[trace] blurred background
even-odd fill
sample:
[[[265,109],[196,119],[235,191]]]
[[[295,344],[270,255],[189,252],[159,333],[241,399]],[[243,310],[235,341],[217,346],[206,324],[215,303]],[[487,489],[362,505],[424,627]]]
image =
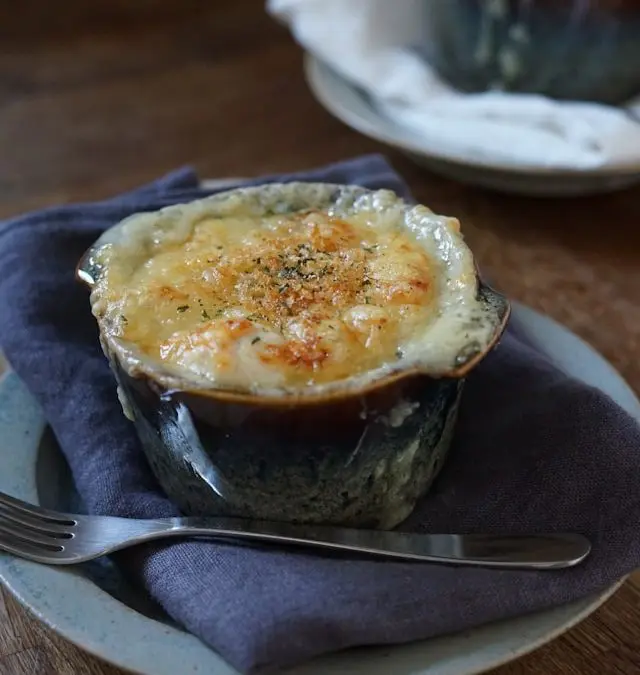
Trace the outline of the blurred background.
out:
[[[104,196],[151,179],[182,164],[193,164],[204,177],[226,177],[296,169],[379,148],[329,117],[314,100],[304,82],[301,54],[284,28],[267,15],[262,0],[138,0],[131,2],[124,0],[63,0],[62,4],[41,0],[26,0],[18,4],[0,4],[0,164],[1,216],[6,216],[53,203]]]

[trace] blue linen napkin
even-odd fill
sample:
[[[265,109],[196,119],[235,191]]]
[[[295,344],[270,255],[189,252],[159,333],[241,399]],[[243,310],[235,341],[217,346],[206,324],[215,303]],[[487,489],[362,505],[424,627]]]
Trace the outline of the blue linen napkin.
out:
[[[522,532],[574,530],[590,536],[594,545],[592,556],[578,568],[554,572],[500,571],[354,559],[202,541],[149,545],[117,554],[116,562],[174,618],[245,673],[268,673],[324,653],[356,645],[393,644],[426,638],[561,604],[602,589],[634,569],[640,563],[640,490],[640,432],[639,425],[605,395],[561,373],[510,329],[498,349],[469,377],[451,454],[436,484],[403,527],[421,532]],[[180,170],[132,192],[101,202],[57,207],[9,220],[0,231],[0,344],[10,362],[42,406],[72,470],[77,488],[90,513],[137,517],[171,516],[179,513],[157,487],[139,447],[133,428],[122,414],[111,374],[99,345],[86,289],[74,281],[74,268],[81,255],[102,231],[133,212],[150,210],[208,195],[191,170]],[[249,183],[296,179],[358,184],[371,188],[387,187],[410,199],[408,188],[382,157],[374,154],[292,176],[274,176]]]

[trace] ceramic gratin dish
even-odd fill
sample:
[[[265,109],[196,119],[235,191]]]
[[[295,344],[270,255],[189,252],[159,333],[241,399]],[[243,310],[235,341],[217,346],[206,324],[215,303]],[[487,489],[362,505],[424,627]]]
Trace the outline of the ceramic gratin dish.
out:
[[[405,519],[430,486],[446,458],[465,377],[489,352],[503,333],[510,311],[508,302],[479,279],[471,252],[464,242],[457,219],[436,215],[425,206],[408,204],[388,190],[371,191],[355,186],[290,182],[237,189],[192,202],[132,216],[106,231],[80,261],[76,276],[91,288],[90,306],[99,326],[101,343],[115,376],[124,412],[134,424],[151,467],[164,491],[185,514],[238,516],[283,521],[341,524],[359,527],[392,528]],[[289,221],[302,232],[357,222],[375,242],[408,238],[432,266],[430,320],[398,343],[392,355],[368,367],[323,380],[313,368],[307,380],[263,378],[264,368],[253,371],[246,365],[283,346],[266,329],[263,321],[237,307],[215,313],[197,297],[203,324],[194,331],[215,331],[205,357],[222,349],[216,321],[247,327],[246,337],[234,344],[238,354],[251,354],[233,371],[242,374],[235,381],[158,357],[127,336],[127,321],[116,298],[139,294],[135,275],[164,251],[186,249],[201,281],[202,274],[218,274],[228,262],[223,251],[203,273],[197,249],[197,233],[229,223],[250,223],[254,224],[236,252],[275,232],[290,232]],[[342,281],[332,271],[322,280],[311,265],[306,241],[297,247],[306,254],[300,278],[289,279],[287,262],[261,266],[291,294],[290,285],[298,289],[297,302],[305,288],[316,294],[326,282],[343,292],[343,280],[378,269],[366,282],[378,288],[392,272],[372,252],[378,245],[341,251],[339,237],[330,255],[330,241],[316,240],[314,251],[344,264]],[[185,320],[191,303],[178,306],[175,324]],[[298,305],[289,299],[284,307],[295,323]],[[297,376],[306,362],[298,360],[288,369]],[[316,335],[312,354],[335,353],[319,349]],[[357,353],[367,362],[373,352],[364,349]],[[376,307],[355,308],[368,316]],[[325,310],[337,302],[328,293]],[[252,276],[248,288],[262,288]],[[270,305],[270,294],[263,302],[265,315]],[[237,285],[227,288],[226,296],[234,295]]]

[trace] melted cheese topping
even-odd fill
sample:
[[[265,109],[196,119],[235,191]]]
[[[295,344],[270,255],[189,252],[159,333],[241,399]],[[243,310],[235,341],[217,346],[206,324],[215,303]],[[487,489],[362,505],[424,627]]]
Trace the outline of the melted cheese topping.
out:
[[[138,347],[142,352],[187,375],[225,387],[249,389],[264,387],[297,388],[336,381],[395,362],[402,356],[402,345],[418,332],[424,332],[437,312],[438,264],[409,230],[374,222],[376,213],[362,213],[338,217],[316,209],[286,215],[203,217],[181,241],[165,241],[161,247],[142,258],[133,269],[117,266],[117,254],[105,269],[103,306],[112,334]]]

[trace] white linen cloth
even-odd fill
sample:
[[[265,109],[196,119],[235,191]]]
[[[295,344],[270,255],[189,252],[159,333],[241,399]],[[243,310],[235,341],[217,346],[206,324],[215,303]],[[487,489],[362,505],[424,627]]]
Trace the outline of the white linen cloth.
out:
[[[462,94],[441,81],[424,60],[406,47],[420,40],[427,6],[423,0],[267,0],[267,11],[286,24],[302,47],[371,95],[382,112],[417,134],[430,149],[454,158],[489,159],[525,169],[610,170],[640,167],[640,122],[633,119],[628,111],[636,111],[640,120],[640,101],[630,103],[626,109],[592,103],[555,101],[540,95],[507,93],[493,91],[476,94]]]

